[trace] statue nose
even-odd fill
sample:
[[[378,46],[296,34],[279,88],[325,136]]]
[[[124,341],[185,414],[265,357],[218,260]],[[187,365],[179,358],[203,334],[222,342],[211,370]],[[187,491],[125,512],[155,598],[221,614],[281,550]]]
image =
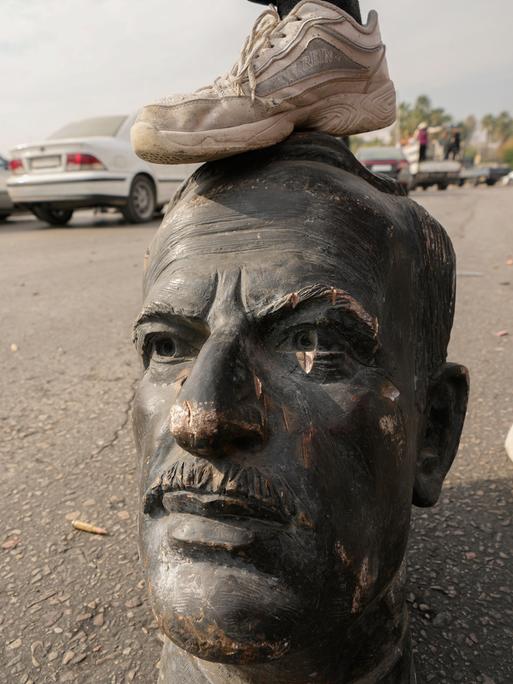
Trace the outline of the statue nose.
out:
[[[171,411],[170,424],[171,432],[179,445],[184,449],[199,456],[208,456],[223,455],[235,451],[257,450],[264,444],[264,426],[255,420],[244,420],[240,417],[218,409],[213,402],[202,402],[198,403],[186,401],[175,405]]]
[[[249,369],[246,357],[238,339],[223,341],[210,338],[201,351],[170,415],[170,430],[177,443],[184,449],[199,456],[220,456],[236,451],[260,450],[265,441],[265,421],[253,371]]]

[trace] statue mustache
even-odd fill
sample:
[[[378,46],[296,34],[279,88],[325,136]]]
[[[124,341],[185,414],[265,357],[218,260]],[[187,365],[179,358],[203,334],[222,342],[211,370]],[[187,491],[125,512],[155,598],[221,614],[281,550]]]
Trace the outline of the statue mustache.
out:
[[[214,464],[202,459],[198,459],[194,462],[182,460],[175,462],[173,466],[160,475],[147,491],[143,499],[144,513],[151,515],[163,508],[163,497],[165,493],[186,492],[237,499],[257,504],[276,512],[285,520],[289,521],[296,515],[297,507],[293,495],[287,483],[280,476],[273,476],[273,482],[266,477],[255,467],[246,467],[239,464]]]

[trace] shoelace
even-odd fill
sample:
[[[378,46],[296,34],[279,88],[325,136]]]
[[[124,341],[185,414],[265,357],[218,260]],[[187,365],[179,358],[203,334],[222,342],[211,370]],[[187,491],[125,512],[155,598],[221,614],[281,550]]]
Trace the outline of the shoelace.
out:
[[[278,27],[283,31],[284,26],[291,21],[298,21],[299,17],[295,15],[289,15],[282,20],[275,6],[271,5],[259,17],[255,23],[252,30],[243,47],[238,61],[229,73],[216,79],[213,85],[221,95],[225,87],[233,87],[238,96],[244,94],[242,83],[248,78],[252,102],[256,97],[256,90],[257,86],[254,65],[254,59],[262,50],[273,46],[272,38],[279,35],[277,31]]]

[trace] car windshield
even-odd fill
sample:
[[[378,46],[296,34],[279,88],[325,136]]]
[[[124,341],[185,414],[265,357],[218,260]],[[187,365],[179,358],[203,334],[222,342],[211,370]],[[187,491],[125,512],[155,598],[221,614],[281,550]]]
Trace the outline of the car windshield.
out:
[[[367,148],[361,148],[356,155],[362,160],[399,160],[404,158],[404,156],[401,149],[392,147],[371,147]]]
[[[126,116],[107,116],[88,119],[70,123],[48,137],[51,139],[78,138],[96,137],[98,136],[105,137],[114,137],[127,118]]]

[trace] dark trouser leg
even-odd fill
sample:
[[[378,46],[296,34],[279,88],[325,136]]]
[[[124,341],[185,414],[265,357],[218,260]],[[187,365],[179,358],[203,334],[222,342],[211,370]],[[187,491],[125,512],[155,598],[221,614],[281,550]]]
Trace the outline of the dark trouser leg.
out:
[[[361,14],[359,4],[359,0],[327,0],[332,4],[347,12],[361,24]],[[275,0],[275,3],[278,7],[279,12],[282,17],[289,13],[301,0]],[[268,5],[270,1],[266,0],[250,0],[261,4]]]

